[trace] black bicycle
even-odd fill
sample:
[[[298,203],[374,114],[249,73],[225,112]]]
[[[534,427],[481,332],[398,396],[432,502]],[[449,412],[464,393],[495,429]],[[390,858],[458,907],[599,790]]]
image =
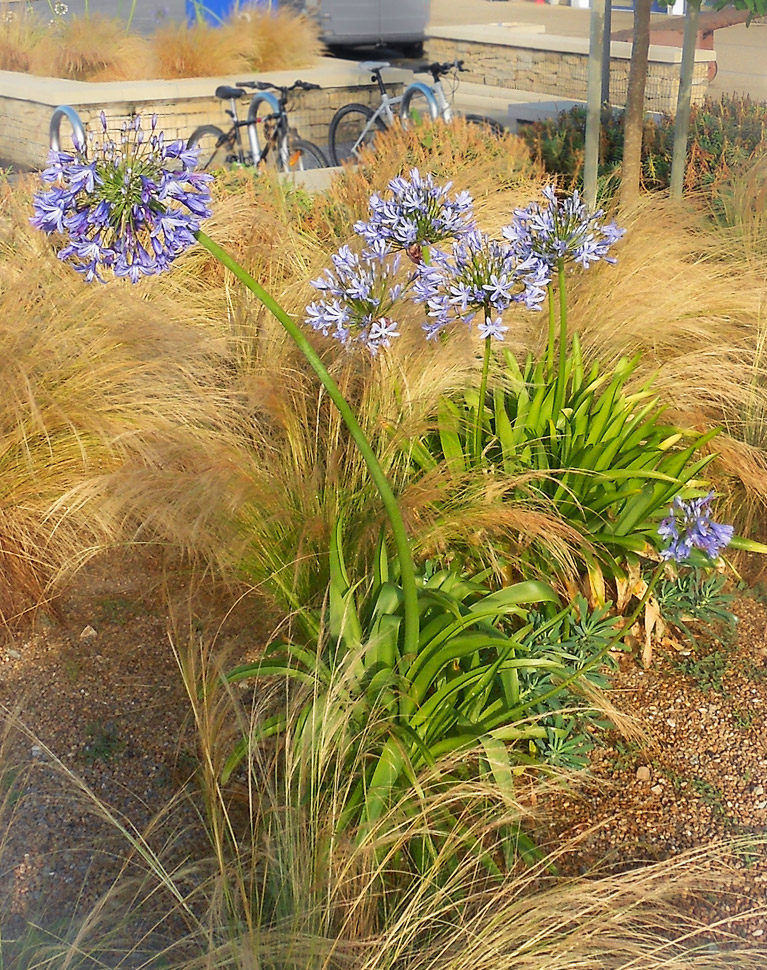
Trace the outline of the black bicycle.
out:
[[[222,85],[214,91],[217,98],[230,101],[231,107],[226,112],[232,120],[232,126],[227,132],[214,125],[203,125],[194,130],[187,143],[188,148],[200,147],[201,167],[209,170],[236,165],[257,167],[271,163],[281,172],[294,172],[328,167],[328,161],[320,148],[311,142],[298,137],[296,131],[289,126],[287,103],[289,94],[296,90],[306,91],[319,89],[320,85],[298,80],[292,86],[280,86],[262,81],[240,81],[233,87]],[[249,103],[247,118],[240,120],[237,113],[237,102],[247,95],[245,88],[257,91]],[[247,130],[247,145],[242,139],[242,128]]]

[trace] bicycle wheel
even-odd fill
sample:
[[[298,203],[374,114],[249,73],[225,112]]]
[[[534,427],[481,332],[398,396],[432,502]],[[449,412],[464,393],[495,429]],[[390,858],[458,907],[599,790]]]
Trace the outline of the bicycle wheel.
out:
[[[231,140],[226,133],[216,126],[210,125],[203,125],[194,130],[187,142],[187,148],[200,148],[198,168],[209,171],[231,166],[232,150]]]
[[[377,133],[386,130],[384,122],[377,116],[373,122],[374,110],[362,104],[351,103],[340,108],[331,120],[329,128],[329,152],[332,164],[337,166],[346,161],[356,161],[359,156],[359,150],[364,146],[373,146]]]
[[[310,142],[297,138],[292,138],[289,143],[288,171],[293,172],[328,168],[328,161],[319,147]]]
[[[489,117],[473,114],[467,114],[462,116],[467,123],[480,126],[486,129],[488,133],[498,137],[504,134],[506,130],[501,123]]]

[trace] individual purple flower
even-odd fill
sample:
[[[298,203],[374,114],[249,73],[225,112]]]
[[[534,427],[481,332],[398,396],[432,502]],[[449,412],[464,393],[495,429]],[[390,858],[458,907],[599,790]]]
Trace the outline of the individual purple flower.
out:
[[[73,152],[52,151],[42,178],[47,187],[34,195],[32,225],[47,233],[67,237],[58,255],[89,281],[105,282],[105,273],[137,282],[144,276],[155,275],[166,269],[180,254],[193,245],[201,220],[210,216],[210,183],[212,176],[194,171],[198,155],[180,141],[166,144],[163,133],[155,133],[157,118],[153,115],[150,136],[146,139],[139,116],[123,126],[119,143],[109,136],[104,111],[100,115],[103,134],[101,142],[91,139],[90,155],[85,145],[75,144]]]
[[[733,536],[733,526],[712,522],[709,507],[715,494],[711,492],[703,497],[686,501],[677,496],[673,501],[669,516],[662,521],[657,531],[667,544],[660,554],[662,559],[680,562],[686,561],[694,548],[700,549],[712,559],[716,559],[720,553],[730,542]]]
[[[354,231],[364,238],[369,247],[387,247],[390,251],[404,250],[415,263],[422,262],[422,248],[448,239],[461,236],[474,228],[473,201],[469,193],[464,191],[450,197],[452,181],[440,186],[436,184],[431,174],[422,175],[415,167],[410,173],[409,180],[400,175],[389,182],[388,187],[391,197],[386,199],[376,193],[370,199],[370,220],[355,223]]]
[[[569,196],[559,199],[553,187],[549,185],[542,190],[547,203],[532,202],[527,208],[515,210],[512,222],[502,230],[502,234],[525,258],[536,257],[553,269],[561,258],[566,262],[573,261],[586,268],[600,259],[613,264],[617,260],[608,254],[611,248],[626,232],[613,222],[602,223],[603,210],[591,213],[576,190]]]
[[[518,251],[507,242],[490,239],[486,234],[474,230],[454,240],[450,253],[432,249],[430,263],[418,265],[413,286],[413,300],[425,304],[428,320],[424,327],[428,338],[433,338],[453,322],[471,323],[478,313],[481,317],[479,328],[482,336],[502,340],[506,329],[502,324],[503,315],[513,304],[523,304],[529,309],[538,309],[545,296],[549,275],[548,268],[537,259],[520,259]]]
[[[364,344],[374,357],[382,347],[390,347],[392,339],[399,336],[398,326],[391,315],[394,305],[402,295],[403,287],[393,279],[398,269],[399,255],[390,260],[376,252],[365,251],[360,255],[344,244],[332,257],[333,269],[327,268],[322,276],[312,282],[312,286],[324,294],[324,298],[310,304],[306,309],[306,322],[322,335],[332,337],[347,346],[357,343]]]

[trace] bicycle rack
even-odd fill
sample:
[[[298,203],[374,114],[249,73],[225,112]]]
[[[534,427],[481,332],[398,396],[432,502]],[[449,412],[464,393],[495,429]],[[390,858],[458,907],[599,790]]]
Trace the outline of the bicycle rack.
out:
[[[440,116],[440,108],[430,86],[420,81],[416,81],[409,85],[403,95],[400,107],[400,120],[405,127],[409,120],[409,111],[410,103],[414,95],[419,94],[425,98],[428,108],[431,120],[436,121]]]
[[[62,121],[65,117],[69,122],[73,131],[73,139],[76,146],[85,154],[87,143],[84,126],[77,112],[70,106],[64,105],[56,108],[53,113],[49,128],[49,137],[50,147],[53,151],[61,152],[60,126]]]
[[[255,123],[258,117],[258,109],[263,104],[267,104],[270,114],[279,115],[281,110],[278,98],[269,91],[259,91],[252,99],[249,106],[247,118],[247,133],[254,165],[258,165],[262,154],[258,139],[257,127]]]

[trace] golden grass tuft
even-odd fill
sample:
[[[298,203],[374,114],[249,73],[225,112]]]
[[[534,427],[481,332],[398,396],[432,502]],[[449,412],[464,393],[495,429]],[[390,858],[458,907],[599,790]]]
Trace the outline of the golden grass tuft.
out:
[[[149,50],[146,40],[139,35],[130,33],[120,21],[94,15],[86,17],[76,17],[56,22],[31,52],[30,67],[31,73],[83,81],[131,80],[149,76]]]
[[[719,222],[721,236],[727,250],[747,261],[756,261],[762,265],[767,254],[767,156],[763,153],[736,175],[717,185],[710,203],[713,217]]]
[[[271,11],[244,10],[222,25],[171,23],[159,28],[148,38],[132,31],[121,20],[88,14],[80,17],[57,18],[51,23],[31,15],[15,17],[0,24],[0,69],[86,81],[110,81],[196,77],[217,77],[242,73],[309,67],[322,52],[317,25],[309,18],[288,10]]]
[[[236,472],[226,449],[226,416],[233,406],[221,386],[215,343],[204,328],[191,326],[188,307],[149,282],[140,295],[123,285],[89,286],[56,259],[50,242],[27,224],[31,204],[24,183],[0,187],[0,378],[4,390],[0,406],[0,456],[4,467],[0,521],[0,618],[8,623],[55,591],[55,583],[108,543],[134,540],[151,541],[172,532],[175,550],[217,553],[216,528],[210,520],[204,535],[190,510],[212,468],[219,488]],[[152,510],[128,488],[120,495],[131,470],[134,484],[152,479],[159,495],[166,480],[182,481],[175,505],[160,503]]]
[[[150,39],[153,76],[164,79],[217,76],[241,73],[249,69],[248,61],[242,50],[242,46],[234,30],[214,27],[199,22],[188,27],[185,23],[170,23],[158,29]]]
[[[36,47],[46,35],[46,27],[32,16],[6,16],[10,12],[4,5],[0,5],[0,14],[4,15],[0,25],[0,70],[13,71],[25,73],[31,72],[33,53]]]
[[[157,30],[150,38],[153,76],[167,78],[214,76],[310,67],[323,50],[318,38],[318,27],[312,20],[289,10],[267,11],[246,8],[219,27],[200,22],[189,26],[182,23],[168,25]]]
[[[428,121],[404,129],[400,124],[377,135],[374,147],[362,150],[360,166],[346,170],[334,180],[328,194],[330,212],[335,203],[351,214],[354,220],[364,217],[368,209],[369,198],[375,192],[383,191],[390,178],[414,168],[433,174],[437,182],[454,181],[455,191],[468,190],[474,199],[479,222],[491,232],[510,221],[514,206],[525,203],[537,192],[537,180],[542,177],[542,169],[530,160],[529,152],[524,142],[508,132],[499,138],[478,126],[457,118],[449,124]]]
[[[319,39],[319,29],[317,21],[283,7],[272,11],[246,7],[232,17],[231,21],[219,29],[234,39],[249,71],[271,71],[310,67],[324,49]]]

